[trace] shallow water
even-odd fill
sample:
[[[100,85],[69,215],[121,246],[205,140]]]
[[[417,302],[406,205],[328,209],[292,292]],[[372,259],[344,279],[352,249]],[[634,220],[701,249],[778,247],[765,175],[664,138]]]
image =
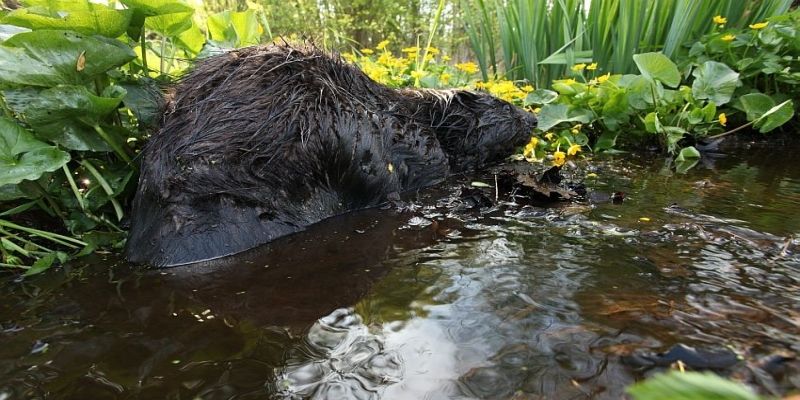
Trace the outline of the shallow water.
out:
[[[67,268],[24,281],[7,275],[0,282],[0,399],[262,399],[266,398],[443,399],[621,398],[628,384],[670,367],[678,356],[690,369],[707,368],[750,384],[765,394],[783,395],[800,389],[800,170],[792,158],[776,159],[769,150],[746,149],[714,159],[684,175],[666,173],[659,158],[622,156],[593,161],[587,184],[593,192],[591,202],[537,207],[509,204],[478,210],[455,207],[458,185],[475,180],[491,181],[491,175],[466,178],[420,194],[402,210],[369,210],[333,220],[222,264],[148,272],[129,265],[110,254],[83,259]],[[606,201],[609,192],[626,192],[621,204]]]

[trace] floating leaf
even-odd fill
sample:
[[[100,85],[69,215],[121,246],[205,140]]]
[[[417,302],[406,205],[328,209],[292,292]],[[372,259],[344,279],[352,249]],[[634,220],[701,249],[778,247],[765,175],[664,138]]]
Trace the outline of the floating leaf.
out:
[[[51,87],[61,84],[84,84],[92,81],[95,76],[102,74],[112,68],[120,66],[135,58],[135,54],[130,47],[119,41],[97,37],[90,37],[67,31],[55,31],[45,30],[17,34],[0,45],[0,82],[9,85],[25,85]],[[85,60],[84,68],[80,71],[75,68],[82,53]]]
[[[43,173],[57,170],[71,159],[69,154],[36,139],[32,133],[23,128],[14,121],[0,117],[0,187],[17,184],[25,180],[34,180],[39,178]]]
[[[676,87],[680,84],[681,76],[676,64],[663,54],[656,52],[649,53],[637,54],[633,56],[634,61],[643,76],[655,80],[659,81],[670,87]]]
[[[692,87],[692,94],[697,99],[708,99],[714,102],[718,106],[724,105],[730,101],[736,88],[740,85],[739,74],[734,71],[725,64],[713,61],[706,61],[702,66],[694,70],[692,74],[695,78]]]

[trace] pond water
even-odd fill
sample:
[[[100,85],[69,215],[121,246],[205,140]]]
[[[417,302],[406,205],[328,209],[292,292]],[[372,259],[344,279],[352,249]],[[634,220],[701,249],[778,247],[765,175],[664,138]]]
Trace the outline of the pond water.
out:
[[[659,156],[629,156],[593,160],[579,175],[596,174],[586,180],[592,201],[536,207],[503,203],[483,210],[459,206],[458,186],[476,180],[491,182],[491,175],[468,177],[422,193],[402,210],[370,210],[331,220],[220,265],[148,271],[127,264],[112,253],[79,260],[69,267],[24,280],[6,274],[0,281],[0,399],[446,399],[621,398],[627,385],[683,360],[686,369],[710,369],[752,385],[764,394],[782,395],[800,389],[800,169],[792,156],[800,147],[740,148],[732,155],[713,157],[683,176],[667,172]],[[613,192],[625,192],[624,202],[606,201]]]

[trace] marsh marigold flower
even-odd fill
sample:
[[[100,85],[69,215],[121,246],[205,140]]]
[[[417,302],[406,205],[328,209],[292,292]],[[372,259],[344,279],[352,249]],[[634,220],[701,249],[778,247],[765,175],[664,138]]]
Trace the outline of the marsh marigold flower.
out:
[[[460,63],[455,65],[456,68],[468,74],[473,74],[479,71],[477,64],[476,64],[472,62],[466,62],[464,63]]]
[[[603,83],[607,81],[610,77],[610,73],[607,73],[607,74],[599,76],[597,79],[598,83]]]
[[[721,40],[728,42],[730,42],[732,41],[736,38],[735,35],[729,34],[727,34],[723,36],[722,35]]]
[[[544,136],[548,141],[552,141],[554,137],[554,133],[552,132],[547,132]]]
[[[762,29],[768,26],[768,22],[763,22],[759,23],[751,24],[749,26],[751,29],[758,30]]]
[[[415,79],[419,79],[423,77],[425,75],[425,71],[419,71],[415,70],[410,72],[411,77]]]
[[[370,55],[374,53],[375,52],[371,49],[366,48],[361,50],[361,53],[365,55]]]
[[[556,151],[553,155],[553,165],[557,166],[561,166],[565,163],[566,159],[566,155],[564,152],[560,151]]]
[[[588,70],[593,71],[597,69],[598,65],[596,62],[594,62],[590,64],[585,68]]]
[[[385,50],[388,45],[391,42],[388,40],[383,40],[377,44],[376,49],[381,50]]]
[[[577,144],[573,144],[568,148],[567,153],[568,155],[572,156],[577,154],[577,153],[581,151],[581,146]]]
[[[571,69],[573,70],[571,71],[578,72],[583,71],[588,66],[584,63],[580,63],[573,65]]]
[[[448,73],[444,72],[440,75],[439,81],[443,84],[448,84],[450,79],[451,79],[452,75]]]
[[[725,113],[720,113],[718,119],[719,122],[722,127],[726,126],[727,122],[727,117]]]
[[[714,17],[713,16],[713,20],[714,24],[721,25],[723,25],[727,23],[727,18],[720,16],[722,15],[718,15]]]
[[[535,149],[538,144],[538,138],[534,136],[535,137],[531,137],[530,141],[526,145],[524,148],[523,152],[523,156],[527,159],[535,159]]]

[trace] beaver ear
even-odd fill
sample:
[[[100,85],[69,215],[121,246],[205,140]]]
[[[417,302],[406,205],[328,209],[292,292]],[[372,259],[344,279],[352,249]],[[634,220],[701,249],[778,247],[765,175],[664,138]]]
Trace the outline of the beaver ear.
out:
[[[476,92],[467,90],[459,90],[454,93],[453,97],[453,101],[461,104],[466,106],[469,103],[473,103],[480,98],[480,94]]]

